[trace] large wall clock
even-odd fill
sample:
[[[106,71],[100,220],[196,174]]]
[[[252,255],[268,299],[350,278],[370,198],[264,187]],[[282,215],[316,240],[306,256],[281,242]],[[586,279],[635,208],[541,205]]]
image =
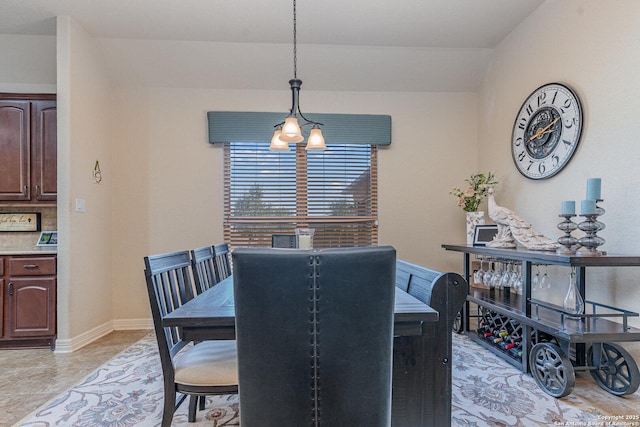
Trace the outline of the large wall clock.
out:
[[[581,102],[576,93],[566,85],[558,83],[550,83],[542,86],[532,92],[522,105],[514,122],[512,137],[512,152],[514,163],[521,174],[528,178],[537,180],[550,178],[559,172],[568,164],[576,150],[581,136],[583,124],[583,115]]]

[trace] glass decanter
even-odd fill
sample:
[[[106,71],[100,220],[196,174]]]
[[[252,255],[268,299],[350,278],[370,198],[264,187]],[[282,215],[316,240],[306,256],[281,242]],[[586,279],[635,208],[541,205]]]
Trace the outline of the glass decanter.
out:
[[[570,314],[577,315],[576,317],[583,314],[585,308],[584,301],[579,291],[576,281],[576,269],[574,266],[571,270],[570,275],[569,286],[566,295],[564,299],[563,306],[566,312]]]

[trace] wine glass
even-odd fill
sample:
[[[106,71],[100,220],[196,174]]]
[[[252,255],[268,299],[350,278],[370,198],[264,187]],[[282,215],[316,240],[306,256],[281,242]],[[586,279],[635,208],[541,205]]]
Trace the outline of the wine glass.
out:
[[[491,288],[492,288],[491,283],[491,279],[494,273],[493,268],[493,264],[491,260],[489,258],[488,263],[488,270],[484,271],[482,283],[487,286]]]
[[[483,282],[483,278],[484,272],[483,265],[484,259],[480,257],[480,264],[479,269],[475,271],[473,277],[474,283],[478,284],[482,284]]]
[[[521,267],[522,266],[518,265],[518,270],[513,269],[512,275],[510,279],[510,286],[514,292],[519,293],[522,287],[522,284]]]
[[[502,266],[499,264],[496,271],[494,273],[491,278],[491,287],[501,289],[501,282],[503,273]]]
[[[545,287],[550,288],[550,282],[547,271],[547,267],[545,264],[545,271],[540,280],[539,287],[540,285],[540,289],[542,289]]]
[[[505,270],[502,277],[500,285],[503,288],[510,287],[511,278],[515,272],[512,268],[512,264],[513,263],[510,262],[506,263]]]
[[[536,273],[533,278],[531,283],[532,287],[532,289],[534,289],[538,288],[540,280],[540,274],[539,265],[536,265]]]

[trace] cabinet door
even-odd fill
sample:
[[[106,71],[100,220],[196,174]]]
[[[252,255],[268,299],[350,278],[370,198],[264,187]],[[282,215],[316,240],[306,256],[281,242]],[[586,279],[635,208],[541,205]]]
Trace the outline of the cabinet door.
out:
[[[7,201],[21,201],[30,199],[30,101],[0,101],[0,172],[0,200]]]
[[[12,278],[7,285],[7,301],[8,337],[30,337],[55,335],[56,329],[56,279],[51,277],[38,277],[34,278]]]
[[[32,117],[31,124],[32,136],[31,140],[32,172],[32,198],[36,201],[56,201],[57,195],[57,116],[56,101],[34,101],[32,108]]]
[[[4,338],[4,297],[5,290],[4,283],[4,279],[0,277],[0,338]],[[1,264],[2,260],[0,257],[0,262]]]

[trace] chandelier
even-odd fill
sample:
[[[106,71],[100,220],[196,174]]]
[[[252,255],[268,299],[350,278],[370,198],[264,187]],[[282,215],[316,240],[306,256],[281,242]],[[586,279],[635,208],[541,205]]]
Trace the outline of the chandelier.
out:
[[[299,102],[299,94],[302,82],[297,76],[297,42],[296,19],[296,0],[293,1],[293,79],[289,80],[289,84],[292,92],[292,105],[289,113],[283,122],[276,125],[269,149],[273,151],[289,151],[289,142],[298,143],[304,140],[302,133],[302,127],[312,125],[306,147],[306,150],[325,150],[326,147],[321,128],[324,124],[307,119],[301,112]],[[303,124],[298,123],[300,118]]]

